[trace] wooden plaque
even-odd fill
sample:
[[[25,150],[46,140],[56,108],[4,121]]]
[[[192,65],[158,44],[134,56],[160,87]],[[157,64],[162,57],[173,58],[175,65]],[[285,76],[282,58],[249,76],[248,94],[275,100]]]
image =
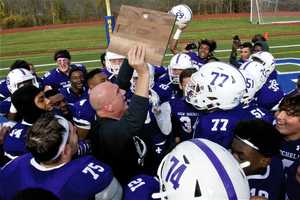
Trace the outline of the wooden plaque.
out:
[[[164,57],[165,52],[167,48],[168,43],[175,21],[175,16],[170,15],[166,13],[153,10],[134,7],[130,6],[122,5],[116,23],[113,34],[111,35],[110,44],[108,48],[109,51],[117,53],[126,56],[130,48],[137,44],[143,44],[146,48],[146,62],[152,64],[157,65],[161,65]]]

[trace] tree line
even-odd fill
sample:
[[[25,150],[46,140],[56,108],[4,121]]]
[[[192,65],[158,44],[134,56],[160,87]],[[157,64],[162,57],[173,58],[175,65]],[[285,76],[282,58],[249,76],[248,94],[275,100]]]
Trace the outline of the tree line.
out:
[[[2,28],[25,27],[52,24],[56,24],[82,22],[102,19],[106,14],[105,0],[0,0],[0,19]],[[249,12],[250,8],[250,0],[111,0],[111,9],[113,14],[117,15],[119,9],[122,4],[130,5],[164,11],[168,11],[175,5],[184,3],[190,6],[194,14],[230,13]],[[288,0],[291,1],[299,1],[297,0]]]

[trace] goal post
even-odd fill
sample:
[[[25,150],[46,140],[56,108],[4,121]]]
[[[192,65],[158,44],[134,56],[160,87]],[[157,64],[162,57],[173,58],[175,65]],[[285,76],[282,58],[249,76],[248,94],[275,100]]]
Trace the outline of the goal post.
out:
[[[105,0],[106,12],[107,14],[104,19],[105,19],[105,23],[106,37],[107,46],[109,46],[110,40],[111,35],[114,29],[115,23],[115,18],[111,13],[110,0]]]
[[[250,13],[250,22],[254,24],[262,24],[283,23],[293,23],[300,22],[300,1],[298,0],[251,0]]]

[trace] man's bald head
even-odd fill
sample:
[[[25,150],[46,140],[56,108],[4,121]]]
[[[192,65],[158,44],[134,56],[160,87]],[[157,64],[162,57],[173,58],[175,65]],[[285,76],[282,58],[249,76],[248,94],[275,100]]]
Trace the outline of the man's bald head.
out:
[[[110,82],[107,81],[99,84],[93,88],[90,92],[89,96],[90,98],[90,102],[92,106],[96,111],[100,109],[104,106],[108,104],[111,100],[113,92],[114,92],[114,88],[119,87],[114,84]]]
[[[128,108],[125,95],[125,91],[119,88],[119,86],[110,82],[104,82],[99,84],[92,89],[90,93],[90,102],[96,113],[99,117],[116,119],[119,120],[123,115],[127,109]]]

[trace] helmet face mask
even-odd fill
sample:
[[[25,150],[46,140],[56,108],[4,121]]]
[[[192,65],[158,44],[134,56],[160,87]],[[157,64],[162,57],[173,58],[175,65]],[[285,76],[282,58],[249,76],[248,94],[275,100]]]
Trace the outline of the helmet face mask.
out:
[[[191,76],[191,80],[186,89],[187,96],[186,101],[194,106],[197,110],[205,110],[210,111],[216,109],[228,110],[233,108],[240,104],[241,99],[246,89],[246,85],[245,80],[241,73],[235,68],[225,63],[219,62],[211,62],[204,65],[195,73]]]
[[[192,63],[190,56],[186,54],[179,53],[179,54],[174,55],[171,59],[170,63],[168,67],[168,72],[170,77],[170,81],[174,84],[179,84],[180,81],[179,80],[180,73],[185,69],[193,68],[197,68]]]
[[[126,57],[112,52],[107,51],[109,52],[106,52],[105,63],[106,69],[111,73],[114,75],[118,75],[120,68],[125,58]]]
[[[9,90],[11,93],[12,94],[19,88],[25,85],[30,84],[35,85],[33,86],[39,87],[39,85],[37,81],[35,76],[29,71],[25,69],[14,69],[8,73],[6,83],[7,81],[7,86]]]
[[[171,82],[174,84],[179,84],[180,82],[180,73],[184,70],[182,69],[178,69],[172,68],[174,69],[169,68],[169,73]]]
[[[250,56],[250,61],[254,61],[258,62],[264,66],[267,76],[269,76],[275,69],[275,60],[272,54],[268,52],[264,51],[260,51],[260,52],[255,53]]]
[[[245,79],[246,83],[246,91],[241,101],[241,102],[245,104],[249,104],[254,98],[256,92],[260,90],[267,80],[267,76],[268,76],[264,66],[260,63],[255,61],[250,61],[241,65],[239,69],[240,71],[243,75]]]
[[[130,89],[133,94],[135,91],[137,81],[138,77],[138,76],[135,70],[134,69],[133,75],[130,81],[131,84]]]
[[[205,139],[193,139],[179,144],[167,155],[164,158],[161,162],[157,172],[160,182],[160,192],[152,195],[153,198],[167,199],[170,200],[193,199],[203,200],[214,199],[249,199],[250,192],[248,182],[244,173],[237,161],[234,158],[224,147]]]
[[[115,60],[107,60],[106,63],[106,67],[109,72],[115,75],[118,75],[121,65],[123,61]]]
[[[204,104],[205,100],[201,98],[201,93],[203,93],[204,86],[199,83],[196,83],[191,77],[191,79],[186,88],[186,101],[194,106],[196,109],[201,110],[208,110],[208,105]]]
[[[151,64],[147,64],[148,69],[150,76],[149,85],[149,89],[151,89],[154,85],[154,68]],[[132,76],[132,77],[130,81],[131,84],[130,89],[133,94],[135,91],[137,81],[138,77],[138,75],[135,69]]]

